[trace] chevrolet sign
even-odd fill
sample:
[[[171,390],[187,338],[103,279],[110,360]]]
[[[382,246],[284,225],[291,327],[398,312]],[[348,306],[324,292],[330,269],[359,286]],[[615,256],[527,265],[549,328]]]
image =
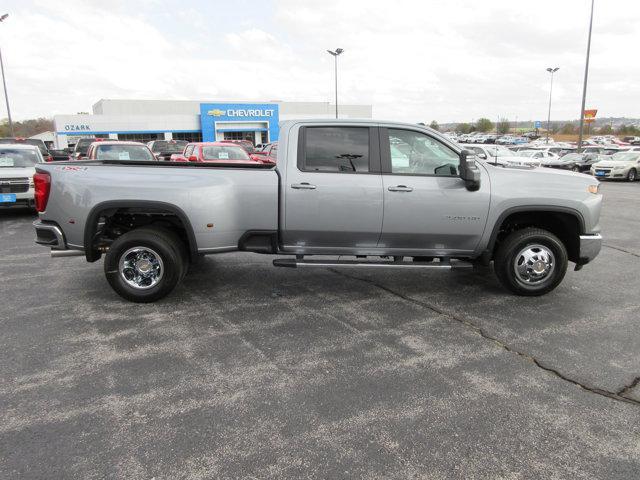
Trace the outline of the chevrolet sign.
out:
[[[219,117],[221,116],[234,117],[270,117],[274,116],[274,110],[268,109],[229,109],[225,111],[218,109],[212,109],[207,112],[207,115]]]

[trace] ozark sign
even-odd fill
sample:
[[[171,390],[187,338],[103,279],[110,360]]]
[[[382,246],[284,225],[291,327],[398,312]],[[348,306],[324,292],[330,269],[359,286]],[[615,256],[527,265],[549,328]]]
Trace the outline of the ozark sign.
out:
[[[90,125],[86,124],[65,124],[64,126],[64,130],[67,131],[72,132],[87,131],[91,131]]]

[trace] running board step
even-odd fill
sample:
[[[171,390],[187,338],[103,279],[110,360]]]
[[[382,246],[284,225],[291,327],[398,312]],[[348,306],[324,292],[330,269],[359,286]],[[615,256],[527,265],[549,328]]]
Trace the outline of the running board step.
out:
[[[286,258],[284,259],[277,259],[273,260],[273,265],[277,267],[297,268],[308,267],[339,267],[362,268],[402,268],[425,269],[444,269],[448,270],[455,269],[466,269],[473,268],[473,263],[457,260],[447,260],[439,262],[414,262],[370,261],[348,260],[308,260],[290,259]]]

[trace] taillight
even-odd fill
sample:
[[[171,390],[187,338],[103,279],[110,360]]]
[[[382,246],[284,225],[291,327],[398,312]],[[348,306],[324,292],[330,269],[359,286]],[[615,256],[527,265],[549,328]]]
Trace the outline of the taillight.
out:
[[[39,212],[44,212],[46,208],[50,191],[51,182],[49,173],[43,172],[36,172],[33,177],[33,179],[35,186],[35,190],[34,197],[36,210]]]
[[[49,154],[46,158],[46,162],[51,162],[53,161],[53,157],[50,155]]]

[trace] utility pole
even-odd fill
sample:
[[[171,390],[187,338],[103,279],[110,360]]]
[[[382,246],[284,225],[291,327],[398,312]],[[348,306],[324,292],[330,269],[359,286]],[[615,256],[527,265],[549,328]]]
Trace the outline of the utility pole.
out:
[[[585,68],[584,78],[583,85],[583,91],[581,107],[580,118],[579,135],[578,144],[577,146],[579,150],[582,146],[583,138],[584,118],[584,114],[586,99],[587,84],[588,76],[590,53],[591,42],[592,32],[593,14],[594,10],[594,0],[591,0],[591,10],[589,28],[587,48]]]
[[[2,74],[2,78],[7,111],[10,134],[13,138],[14,134],[13,125],[11,115],[7,89],[4,70],[2,54],[0,49],[0,69]],[[8,16],[8,14],[3,14],[0,18],[0,22],[3,22]]]
[[[546,142],[548,145],[549,141],[550,123],[550,118],[552,98],[553,81],[554,73],[558,71],[560,67],[551,68],[551,67],[546,69],[551,75],[550,93],[549,100],[548,114],[547,127]]]
[[[326,51],[333,56],[335,61],[335,69],[334,67],[335,75],[335,118],[338,119],[338,77],[337,70],[338,66],[337,61],[338,56],[344,52],[343,48],[338,48],[334,51],[328,50]]]

